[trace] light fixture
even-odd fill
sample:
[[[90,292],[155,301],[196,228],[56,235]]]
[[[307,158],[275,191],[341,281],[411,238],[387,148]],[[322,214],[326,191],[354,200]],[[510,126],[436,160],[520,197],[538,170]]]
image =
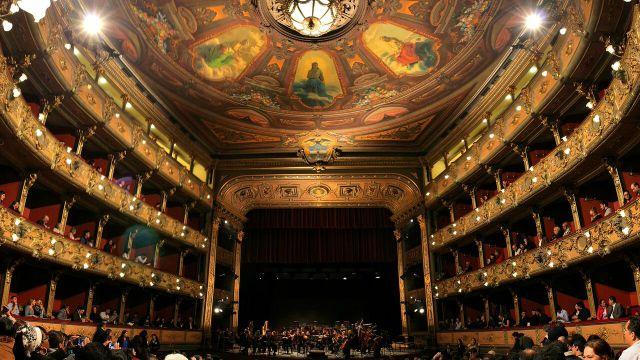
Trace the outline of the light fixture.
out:
[[[2,23],[3,30],[8,32],[8,31],[12,30],[13,26],[14,25],[10,22],[6,20],[3,20]]]
[[[535,74],[538,70],[537,66],[533,65],[529,70],[530,73]]]
[[[606,51],[611,54],[615,54],[616,52],[614,46],[611,44],[610,44],[606,47]]]
[[[542,16],[537,12],[534,12],[530,14],[525,18],[525,26],[528,30],[533,31],[537,30],[542,26],[543,20]]]
[[[566,27],[562,27],[559,31],[560,35],[565,35],[567,31],[567,28]]]
[[[91,35],[97,35],[102,29],[102,24],[103,26],[102,20],[99,16],[94,13],[89,13],[85,15],[83,22],[83,28],[85,32]]]
[[[24,11],[30,13],[34,18],[34,22],[39,22],[46,14],[47,9],[51,6],[51,0],[18,0],[17,3],[18,7]],[[10,11],[16,10],[13,6]]]
[[[311,37],[318,37],[337,29],[347,24],[355,15],[357,11],[358,3],[350,0],[291,0],[283,2],[284,6],[280,8],[276,7],[270,8],[270,12],[278,22],[300,34]]]
[[[614,62],[611,66],[611,68],[615,71],[619,71],[621,66],[621,65],[620,61],[618,61]]]

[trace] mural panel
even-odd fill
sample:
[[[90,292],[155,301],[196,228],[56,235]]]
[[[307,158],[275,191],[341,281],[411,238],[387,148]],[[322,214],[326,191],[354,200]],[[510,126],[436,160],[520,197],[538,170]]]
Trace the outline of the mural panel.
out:
[[[267,38],[257,27],[250,25],[240,25],[225,31],[205,41],[194,46],[192,50],[193,56],[193,66],[195,71],[203,78],[214,81],[237,79],[260,54],[265,48]]]
[[[343,92],[335,62],[329,54],[324,51],[318,50],[312,50],[304,53],[298,60],[292,88],[294,96],[300,99],[301,102],[307,106],[314,108],[322,108],[327,107],[334,103],[335,99],[342,96]]]
[[[387,69],[396,75],[401,76],[406,75],[417,76],[426,74],[432,71],[439,61],[439,57],[438,50],[441,44],[435,39],[430,38],[409,30],[395,24],[384,22],[378,22],[371,25],[362,35],[362,39],[365,46]]]

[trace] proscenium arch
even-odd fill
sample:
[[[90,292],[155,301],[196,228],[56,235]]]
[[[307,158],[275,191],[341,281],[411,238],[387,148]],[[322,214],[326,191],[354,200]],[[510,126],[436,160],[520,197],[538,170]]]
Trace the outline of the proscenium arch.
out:
[[[421,203],[421,192],[415,180],[406,175],[397,173],[352,174],[284,175],[280,174],[264,175],[244,175],[231,178],[221,185],[216,197],[217,205],[244,222],[249,211],[261,208],[343,207],[381,207],[389,209],[393,215],[392,220],[401,219],[411,213]]]

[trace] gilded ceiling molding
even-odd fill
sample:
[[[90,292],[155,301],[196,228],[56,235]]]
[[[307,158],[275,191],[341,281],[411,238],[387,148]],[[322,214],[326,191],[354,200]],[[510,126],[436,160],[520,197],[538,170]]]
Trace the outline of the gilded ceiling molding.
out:
[[[236,177],[222,184],[216,202],[239,218],[243,218],[251,210],[259,208],[292,208],[315,207],[383,207],[389,209],[394,215],[403,214],[420,204],[421,195],[417,184],[406,175],[398,174],[374,174],[357,175],[332,175],[328,174],[308,175],[265,175],[255,176],[245,175]]]

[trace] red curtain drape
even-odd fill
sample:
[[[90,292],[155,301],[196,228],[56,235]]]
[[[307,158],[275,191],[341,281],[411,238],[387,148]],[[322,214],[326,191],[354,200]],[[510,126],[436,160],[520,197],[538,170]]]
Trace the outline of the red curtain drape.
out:
[[[390,213],[384,209],[283,209],[257,210],[249,213],[245,239],[243,243],[243,262],[254,263],[285,264],[377,263],[396,261],[396,253],[393,235],[393,225],[389,219]]]

